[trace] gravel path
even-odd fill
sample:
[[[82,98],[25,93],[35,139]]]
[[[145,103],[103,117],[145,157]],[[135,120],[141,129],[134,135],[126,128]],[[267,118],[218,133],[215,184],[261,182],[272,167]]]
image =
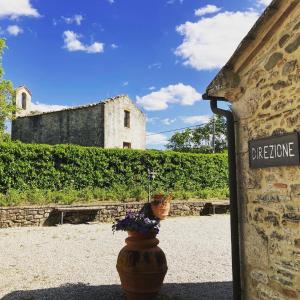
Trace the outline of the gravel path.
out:
[[[66,224],[57,227],[20,228],[0,229],[0,299],[5,300],[111,300],[123,299],[115,266],[118,253],[124,243],[125,233],[111,234],[111,224],[75,225]],[[162,293],[177,299],[191,300],[208,299],[232,299],[229,218],[228,214],[215,216],[171,218],[163,222],[159,236],[160,246],[164,251],[167,257],[169,267]]]

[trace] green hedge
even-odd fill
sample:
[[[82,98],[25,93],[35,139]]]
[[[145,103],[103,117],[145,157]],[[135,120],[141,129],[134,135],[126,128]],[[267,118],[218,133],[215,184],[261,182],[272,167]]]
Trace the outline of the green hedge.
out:
[[[206,188],[226,188],[228,179],[227,164],[227,154],[198,154],[178,153],[170,151],[157,151],[153,150],[141,151],[137,150],[105,149],[93,147],[85,147],[70,145],[43,145],[15,143],[1,143],[0,148],[0,193],[6,193],[9,189],[20,190],[38,189],[49,190],[60,190],[68,188],[81,189],[88,187],[109,189],[120,186],[125,187],[148,187],[147,170],[149,168],[157,172],[157,176],[154,181],[154,189],[196,191]]]

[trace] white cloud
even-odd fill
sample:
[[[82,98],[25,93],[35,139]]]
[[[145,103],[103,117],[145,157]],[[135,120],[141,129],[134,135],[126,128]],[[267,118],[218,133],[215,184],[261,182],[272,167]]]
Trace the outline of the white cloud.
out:
[[[128,86],[129,82],[127,81],[123,82],[122,85],[123,87]]]
[[[8,17],[14,19],[23,16],[34,17],[38,17],[40,16],[38,12],[35,8],[33,8],[30,2],[30,0],[1,0],[0,3],[0,18]]]
[[[60,105],[56,105],[46,104],[38,102],[34,103],[35,102],[32,102],[30,107],[30,111],[35,112],[45,112],[56,111],[68,108],[68,106]]]
[[[146,138],[146,144],[149,145],[166,145],[168,142],[168,137],[162,134],[154,134],[150,132],[148,132]]]
[[[146,122],[149,123],[154,123],[160,118],[156,117],[146,117]]]
[[[267,6],[273,1],[271,0],[257,0],[257,4],[260,5]]]
[[[167,3],[168,4],[174,4],[177,0],[168,0]],[[184,0],[179,0],[177,1],[181,4],[182,4]]]
[[[189,85],[185,85],[181,83],[175,85],[171,85],[164,87],[157,91],[151,93],[147,95],[141,97],[137,96],[137,103],[142,106],[146,110],[151,111],[160,110],[164,110],[168,108],[169,104],[192,105],[197,101],[201,101],[201,94],[196,91],[193,87]]]
[[[148,69],[152,69],[155,68],[160,69],[162,65],[162,63],[160,62],[156,62],[158,63],[155,63],[148,65]]]
[[[111,47],[112,49],[116,49],[120,47],[116,44],[114,42],[113,44],[112,42]]]
[[[198,16],[203,16],[207,14],[210,14],[215,13],[220,11],[221,9],[214,5],[209,5],[209,4],[204,7],[200,8],[196,10],[195,11],[195,15]]]
[[[210,116],[208,115],[196,115],[192,116],[188,116],[182,117],[180,118],[182,119],[184,123],[189,124],[199,124],[208,123],[210,119]]]
[[[183,43],[175,50],[175,54],[183,59],[183,64],[194,68],[198,70],[208,70],[222,67],[228,60],[243,38],[248,32],[259,16],[258,12],[254,10],[243,12],[223,12],[211,17],[205,17],[194,23],[192,22],[187,22],[177,27],[176,29],[179,34],[183,36]]]
[[[23,29],[16,25],[11,25],[7,27],[7,32],[11,35],[16,36],[22,33],[23,31]]]
[[[107,0],[110,4],[114,4],[115,2],[115,0]]]
[[[160,121],[165,125],[170,125],[174,123],[175,121],[176,123],[176,118],[173,119],[167,118],[163,119]]]
[[[81,24],[84,18],[82,15],[77,14],[75,15],[70,17],[66,17],[62,16],[61,18],[66,22],[64,23],[70,24],[74,23],[78,25],[82,25]]]
[[[151,86],[147,89],[151,90],[151,91],[156,89],[155,86]]]
[[[71,52],[78,51],[82,51],[88,53],[99,53],[104,52],[104,45],[103,43],[95,42],[94,43],[90,45],[86,45],[82,43],[79,39],[80,35],[72,31],[66,31],[63,33],[64,43],[64,48]]]

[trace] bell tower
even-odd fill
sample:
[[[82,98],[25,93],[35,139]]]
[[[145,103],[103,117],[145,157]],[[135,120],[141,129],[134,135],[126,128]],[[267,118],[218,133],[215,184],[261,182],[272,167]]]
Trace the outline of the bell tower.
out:
[[[23,116],[29,114],[31,107],[31,101],[32,95],[29,89],[25,86],[21,86],[16,89],[16,107],[18,110],[16,114],[17,118],[19,116]]]

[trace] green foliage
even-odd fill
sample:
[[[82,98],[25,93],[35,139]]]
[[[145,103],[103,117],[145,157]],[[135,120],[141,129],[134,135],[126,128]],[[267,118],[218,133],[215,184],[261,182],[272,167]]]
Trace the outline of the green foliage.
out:
[[[191,194],[196,196],[204,189],[223,189],[227,187],[228,176],[227,171],[227,154],[198,154],[180,153],[169,151],[148,151],[113,149],[105,149],[93,147],[84,147],[72,145],[54,145],[56,146],[17,143],[0,143],[0,192],[4,194],[16,191],[30,191],[30,195],[26,193],[26,198],[33,202],[38,200],[55,203],[62,202],[67,203],[72,201],[76,198],[86,201],[94,199],[113,200],[127,200],[134,199],[140,201],[147,199],[148,176],[147,172],[148,168],[158,173],[153,183],[153,190],[159,190],[175,192],[182,191],[184,200]],[[11,194],[10,201],[17,204],[15,196]],[[40,189],[51,194],[43,195],[39,194]]]
[[[78,203],[76,204],[98,203],[104,201],[109,202],[113,201],[124,202],[132,201],[145,202],[148,196],[146,189],[136,188],[129,189],[126,186],[126,190],[119,188],[115,190],[112,188],[108,190],[106,189],[88,187],[81,190],[76,190],[70,188],[58,191],[44,190],[35,189],[20,191],[13,189],[8,190],[5,195],[0,193],[0,206],[38,205],[57,204],[61,204],[68,205]],[[180,190],[168,191],[178,200],[201,200],[217,198],[218,199],[224,199],[228,197],[228,188],[216,189],[204,189],[192,192],[190,191]]]
[[[2,58],[5,47],[6,49],[6,44],[4,39],[0,39],[0,142],[7,139],[8,138],[5,133],[5,122],[7,119],[11,119],[13,118],[13,114],[15,110],[15,92],[13,88],[13,86],[11,82],[3,79],[4,73],[3,67],[2,64]]]
[[[36,205],[57,204],[62,204],[67,205],[77,203],[77,204],[97,203],[104,201],[109,202],[113,201],[124,202],[135,201],[137,202],[146,201],[148,195],[146,191],[141,189],[138,191],[134,188],[129,190],[123,191],[119,189],[115,190],[112,189],[108,190],[97,188],[86,188],[82,190],[67,189],[58,191],[44,190],[40,190],[36,189],[24,191],[20,191],[12,189],[8,190],[6,194],[0,194],[0,206]],[[178,190],[170,191],[176,200],[195,200],[218,199],[223,199],[228,198],[228,188],[219,189],[203,189],[200,191],[191,192],[191,191]]]
[[[229,198],[229,188],[227,187],[225,188],[218,188],[214,189],[208,188],[200,190],[197,194],[197,197],[201,199],[209,199],[218,198],[216,199],[225,198]]]
[[[212,140],[213,132],[215,132],[215,152],[218,153],[222,152],[227,149],[226,132],[226,122],[225,118],[217,115],[215,118],[211,118],[208,123],[203,126],[200,126],[193,129],[189,128],[180,132],[176,132],[170,139],[167,148],[176,151],[182,152],[203,153],[213,153]]]

